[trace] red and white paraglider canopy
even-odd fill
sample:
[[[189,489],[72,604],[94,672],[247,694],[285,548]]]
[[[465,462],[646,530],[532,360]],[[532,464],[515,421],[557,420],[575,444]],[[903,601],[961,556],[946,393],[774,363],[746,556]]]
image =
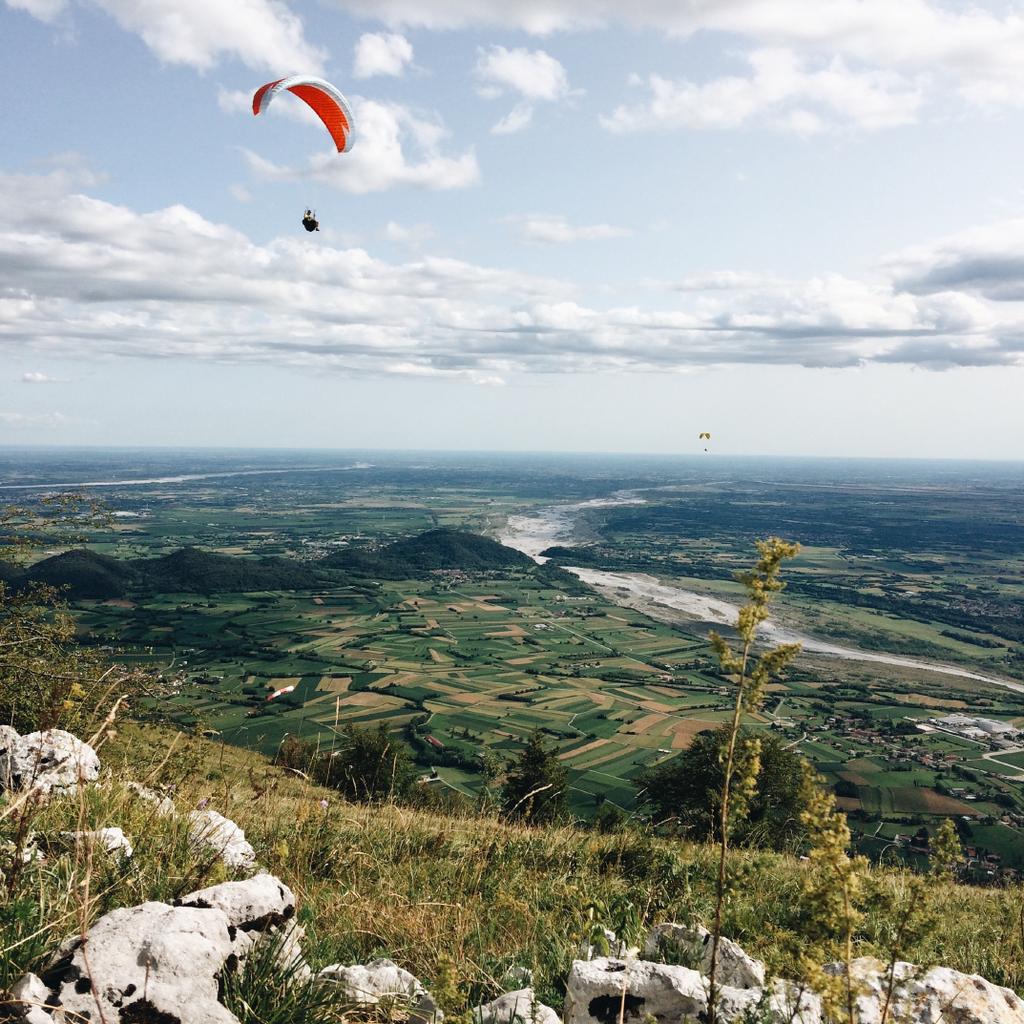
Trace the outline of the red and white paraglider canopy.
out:
[[[327,81],[313,76],[294,75],[262,85],[255,93],[253,99],[253,112],[255,116],[265,111],[275,96],[286,89],[307,103],[319,117],[328,130],[339,152],[348,152],[354,143],[354,121],[350,106],[342,93]]]

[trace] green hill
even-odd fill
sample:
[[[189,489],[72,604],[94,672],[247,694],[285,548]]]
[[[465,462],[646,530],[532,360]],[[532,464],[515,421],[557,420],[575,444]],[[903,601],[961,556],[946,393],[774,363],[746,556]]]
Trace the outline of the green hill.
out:
[[[293,560],[277,557],[253,559],[210,552],[193,547],[188,547],[155,559],[137,560],[130,563],[137,572],[144,588],[157,592],[203,593],[309,589],[323,580],[323,573],[315,568]]]
[[[353,573],[396,579],[413,577],[424,572],[443,570],[483,571],[534,567],[535,563],[526,555],[489,538],[471,533],[447,528],[440,528],[395,542],[377,550],[344,550],[328,557],[321,564]]]
[[[34,581],[62,589],[73,599],[106,599],[123,597],[134,592],[163,593],[215,593],[310,589],[338,578],[340,574],[396,579],[414,577],[433,570],[452,569],[480,572],[484,571],[535,567],[530,557],[481,535],[441,528],[392,543],[380,549],[344,550],[312,564],[279,557],[254,558],[221,554],[190,546],[157,558],[122,560],[87,549],[76,549],[39,561],[26,570],[8,563],[0,563],[0,580],[17,589]]]
[[[121,560],[86,549],[77,549],[44,559],[24,570],[4,562],[0,567],[0,580],[17,589],[32,583],[40,583],[60,589],[73,599],[107,599],[123,597],[134,592],[163,593],[167,592],[204,593],[310,589],[323,582],[326,574],[321,568],[279,557],[255,558],[232,556],[186,547],[168,555],[151,559]]]
[[[15,586],[21,586],[27,583],[42,583],[65,591],[73,598],[106,599],[123,597],[138,580],[138,575],[132,564],[88,549],[75,549],[40,561],[15,575],[10,582]]]

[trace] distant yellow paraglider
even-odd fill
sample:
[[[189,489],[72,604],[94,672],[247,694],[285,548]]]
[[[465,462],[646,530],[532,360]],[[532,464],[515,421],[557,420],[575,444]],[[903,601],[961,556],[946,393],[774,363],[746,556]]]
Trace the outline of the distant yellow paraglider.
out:
[[[701,432],[698,436],[699,440],[705,440],[710,442],[712,435],[708,432]],[[708,452],[709,449],[706,446],[703,451]]]

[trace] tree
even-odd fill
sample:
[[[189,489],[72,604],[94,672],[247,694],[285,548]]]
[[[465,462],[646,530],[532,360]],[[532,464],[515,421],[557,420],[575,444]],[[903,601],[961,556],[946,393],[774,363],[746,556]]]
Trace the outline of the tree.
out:
[[[718,841],[721,828],[721,796],[724,780],[724,756],[730,737],[729,726],[723,726],[716,730],[699,733],[686,751],[642,774],[638,781],[641,798],[653,808],[658,821],[674,821],[693,838]],[[747,730],[740,729],[733,754],[737,765],[744,765],[753,757],[755,740],[758,744],[760,766],[743,820],[734,823],[732,839],[740,844],[777,849],[787,849],[803,830],[799,820],[802,809],[802,758],[788,749],[778,737],[769,736],[758,739]]]
[[[550,822],[565,815],[567,808],[567,772],[554,752],[545,747],[539,731],[534,731],[515,762],[509,764],[507,777],[502,790],[502,805],[506,815],[532,825]]]
[[[385,723],[381,722],[376,729],[347,726],[344,730],[342,743],[335,751],[322,753],[315,761],[315,775],[318,782],[339,790],[351,799],[368,802],[375,802],[406,797],[415,781],[416,771],[407,747],[389,734]]]

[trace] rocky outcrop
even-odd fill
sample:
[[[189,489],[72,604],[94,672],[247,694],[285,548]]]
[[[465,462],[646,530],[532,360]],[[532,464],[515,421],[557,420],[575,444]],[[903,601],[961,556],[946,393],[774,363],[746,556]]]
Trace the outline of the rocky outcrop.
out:
[[[488,1003],[476,1007],[473,1013],[474,1024],[561,1024],[561,1020],[556,1011],[538,1001],[532,988],[528,987],[507,993]]]
[[[897,962],[892,969],[893,984],[888,1019],[913,1024],[930,1024],[941,1021],[951,1024],[1024,1024],[1024,1001],[1011,990],[994,985],[977,975],[966,975],[944,967],[935,967],[924,971],[908,963]],[[873,958],[859,958],[853,962],[851,972],[857,997],[858,1024],[881,1024],[890,986],[890,974],[888,966]],[[845,977],[845,965],[833,964],[825,969],[839,978]]]
[[[45,1008],[52,997],[51,992],[37,975],[29,972],[11,988],[11,996],[15,1006],[14,1012],[20,1015],[20,1019],[28,1024],[52,1024],[53,1019]]]
[[[159,1021],[163,1024],[188,1024],[199,1020],[207,1024],[237,1024],[237,1018],[218,1001],[218,977],[233,950],[227,917],[219,910],[169,906],[162,903],[146,903],[136,907],[114,910],[95,923],[84,941],[78,938],[67,944],[41,978],[52,994],[54,1003],[73,1019],[120,1021]]]
[[[337,964],[324,968],[316,975],[317,982],[339,986],[353,1006],[372,1007],[382,1003],[395,1003],[402,1006],[410,1024],[440,1024],[444,1015],[437,1007],[431,995],[413,975],[388,959],[378,959],[367,965],[345,966]]]
[[[94,781],[99,777],[100,761],[93,748],[66,731],[55,729],[21,735],[9,726],[0,726],[0,791],[31,791],[34,795],[43,796],[76,788],[80,785]]]
[[[193,846],[206,848],[216,853],[228,868],[238,870],[253,869],[256,865],[255,851],[246,839],[244,831],[234,822],[215,811],[205,809],[192,811],[188,816],[190,841]]]
[[[678,1024],[683,1021],[700,1021],[707,1010],[706,982],[698,971],[682,966],[638,960],[625,960],[603,957],[588,961],[574,961],[569,976],[565,1009],[566,1024],[635,1024],[651,1018],[659,1024]],[[720,991],[719,1016],[723,1022],[730,1022],[756,1007],[760,998],[759,991],[724,988]]]
[[[196,891],[177,901],[175,905],[220,910],[227,917],[232,935],[233,952],[238,962],[243,962],[251,953],[257,941],[266,940],[276,944],[276,961],[297,981],[307,980],[313,975],[303,957],[301,947],[304,931],[295,921],[295,900],[292,891],[276,877],[266,873],[261,873],[249,879],[224,883]]]
[[[161,1024],[228,1024],[237,1020],[217,999],[224,973],[234,970],[260,937],[278,935],[289,964],[301,957],[298,941],[302,931],[294,928],[295,900],[291,890],[273,875],[261,874],[247,880],[223,883],[193,892],[172,906],[156,902],[116,910],[97,920],[83,940],[75,936],[59,949],[40,976],[26,975],[11,993],[21,1004],[22,1019],[34,1024],[50,1024],[58,1018],[49,1012],[59,1006],[66,1015],[80,1014],[82,1019],[104,1019],[107,1023],[157,1021]]]
[[[707,977],[710,972],[712,958],[713,936],[709,930],[699,925],[693,928],[674,923],[663,923],[653,927],[647,937],[643,949],[645,957],[692,967]],[[744,989],[762,989],[765,984],[765,964],[747,955],[738,944],[723,935],[719,941],[716,975],[717,982],[722,985]]]
[[[246,880],[223,883],[198,890],[176,901],[175,905],[200,909],[216,909],[224,914],[231,927],[245,931],[266,931],[269,927],[282,925],[295,915],[295,898],[290,888],[274,876],[267,873],[260,873]]]
[[[264,872],[248,880],[227,882],[195,891],[173,905],[153,902],[113,911],[98,920],[84,937],[74,937],[61,945],[41,974],[26,974],[10,991],[20,1019],[28,1024],[57,1024],[67,1019],[100,1020],[112,1024],[237,1024],[237,1018],[218,1000],[224,977],[234,970],[262,937],[278,935],[285,965],[301,963],[294,897],[287,885]],[[625,958],[602,958],[574,961],[567,983],[564,1024],[697,1024],[707,1019],[709,981],[701,971],[684,965]],[[981,978],[938,966],[924,971],[904,962],[895,965],[891,978],[886,964],[865,957],[853,962],[858,1024],[880,1024],[888,1001],[887,1021],[912,1024],[1024,1024],[1024,999]],[[391,960],[381,959],[366,965],[331,965],[317,974],[316,984],[337,986],[342,1000],[352,1008],[398,1008],[410,1024],[440,1024],[444,1017],[421,982]],[[820,997],[778,978],[769,984],[721,985],[716,1016],[722,1024],[824,1024]],[[557,1011],[537,1001],[533,988],[523,986],[474,1009],[473,1024],[560,1024]],[[707,946],[701,930],[660,927],[648,937],[647,949],[689,957]],[[729,981],[750,981],[760,964],[735,947]],[[825,970],[841,980],[846,968],[833,963]],[[304,961],[294,980],[310,978]],[[668,934],[678,940],[674,947],[661,940]]]
[[[1010,990],[993,985],[979,976],[963,974],[942,966],[924,970],[907,963],[896,963],[891,976],[887,965],[871,958],[860,958],[852,966],[858,1024],[880,1024],[884,1021],[912,1024],[1024,1024],[1024,1001]],[[707,1020],[709,985],[705,966],[698,970],[678,964],[608,958],[574,962],[569,976],[565,1010],[565,1024],[637,1024],[649,1018],[661,1024],[680,1024]],[[762,1024],[824,1024],[821,997],[786,980],[764,981],[763,965],[749,957],[733,943],[727,968],[720,961],[718,1019],[724,1024],[738,1024],[753,1019]],[[699,929],[678,930],[682,926],[662,926],[650,935],[644,951],[666,955],[674,948],[680,957],[691,958],[707,946]],[[842,979],[845,965],[831,964],[825,971]],[[674,946],[662,941],[667,934],[681,940]]]

